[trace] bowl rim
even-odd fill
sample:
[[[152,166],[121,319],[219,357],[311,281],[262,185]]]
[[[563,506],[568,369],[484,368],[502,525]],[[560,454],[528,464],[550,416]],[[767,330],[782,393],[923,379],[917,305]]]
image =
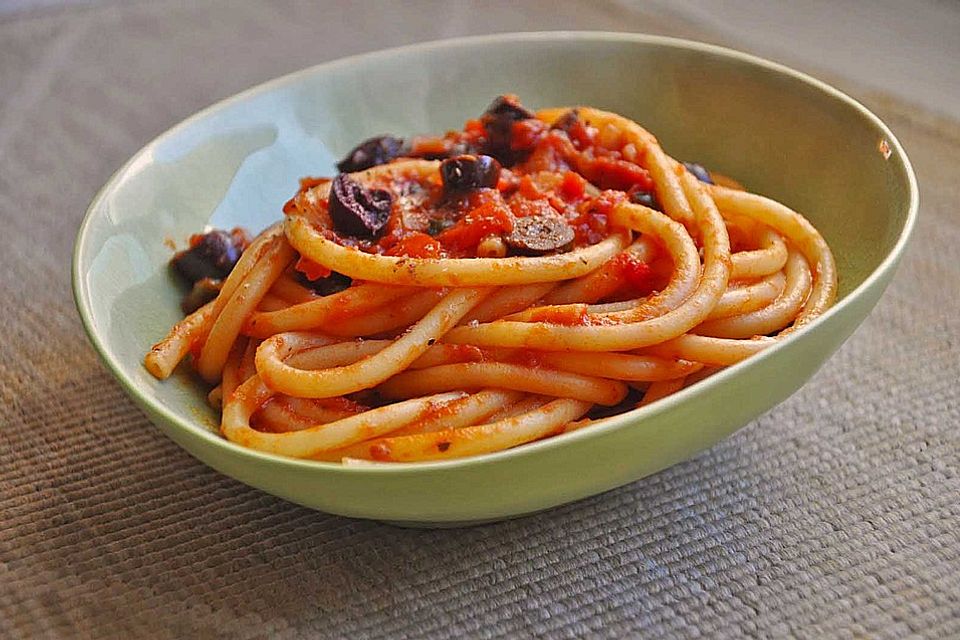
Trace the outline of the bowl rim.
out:
[[[134,153],[95,194],[78,229],[73,251],[71,276],[74,300],[87,336],[103,362],[131,398],[154,418],[159,417],[167,424],[204,440],[209,445],[249,460],[251,464],[275,464],[294,470],[369,475],[419,474],[432,470],[450,471],[492,464],[518,457],[533,456],[554,448],[576,446],[580,440],[599,437],[608,432],[633,427],[649,417],[673,410],[695,393],[700,393],[751,366],[755,366],[843,311],[895,268],[912,234],[918,217],[919,193],[915,172],[900,142],[884,122],[857,100],[823,81],[779,63],[727,47],[686,39],[642,33],[563,30],[559,31],[517,32],[450,38],[412,44],[353,55],[314,65],[271,79],[211,104],[164,131]],[[450,460],[403,463],[377,463],[358,466],[288,457],[248,448],[232,442],[196,421],[189,420],[173,412],[163,403],[146,394],[124,372],[106,340],[97,332],[91,311],[90,292],[80,265],[86,261],[88,242],[96,212],[128,172],[151,150],[195,123],[235,104],[299,81],[309,75],[402,54],[474,46],[487,46],[531,41],[584,42],[596,41],[649,45],[703,53],[762,68],[801,82],[852,108],[882,133],[890,149],[903,166],[909,197],[906,217],[898,238],[889,252],[865,279],[821,316],[767,349],[652,404],[611,417],[588,429],[582,429],[497,452]]]

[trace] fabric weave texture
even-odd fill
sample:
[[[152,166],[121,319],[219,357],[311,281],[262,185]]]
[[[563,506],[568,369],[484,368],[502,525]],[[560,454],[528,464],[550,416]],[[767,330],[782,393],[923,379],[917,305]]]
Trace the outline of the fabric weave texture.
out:
[[[448,36],[506,30],[580,28],[644,31],[724,42],[668,16],[627,9],[617,2],[540,3],[526,14],[519,3],[416,3],[404,10],[387,2],[349,11],[334,2],[74,3],[0,15],[0,226],[2,230],[0,392],[0,637],[471,637],[486,638],[662,635],[692,637],[960,637],[960,208],[960,124],[827,76],[873,109],[896,131],[915,164],[922,188],[920,225],[894,282],[865,324],[804,388],[786,402],[697,458],[612,492],[528,518],[463,530],[410,530],[312,512],[249,488],[206,468],[161,435],[125,396],[89,347],[72,301],[69,281],[72,244],[86,205],[112,172],[149,139],[197,110],[221,98],[283,73],[359,51]],[[338,29],[323,27],[336,14]]]

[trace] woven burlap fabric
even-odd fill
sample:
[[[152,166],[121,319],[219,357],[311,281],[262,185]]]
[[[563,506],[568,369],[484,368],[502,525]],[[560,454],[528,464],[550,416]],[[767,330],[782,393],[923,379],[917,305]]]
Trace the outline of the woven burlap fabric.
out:
[[[616,491],[529,518],[466,530],[406,530],[307,511],[216,474],[167,441],[133,406],[98,361],[83,334],[70,294],[68,260],[86,202],[120,164],[155,134],[216,99],[285,72],[358,51],[444,36],[519,29],[606,28],[711,38],[675,21],[605,3],[547,4],[522,12],[520,3],[501,3],[491,8],[464,4],[373,5],[349,12],[332,3],[210,3],[199,6],[165,2],[48,8],[0,17],[0,327],[0,637],[29,637],[566,637],[635,635],[853,637],[960,637],[960,390],[960,346],[960,126],[831,77],[878,112],[901,138],[916,165],[923,196],[918,231],[891,288],[869,319],[802,392],[700,457]]]

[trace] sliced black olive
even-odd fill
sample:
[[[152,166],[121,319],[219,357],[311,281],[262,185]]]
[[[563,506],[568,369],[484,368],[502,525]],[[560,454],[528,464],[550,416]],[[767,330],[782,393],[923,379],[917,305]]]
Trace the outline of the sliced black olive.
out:
[[[345,275],[335,272],[324,278],[319,278],[315,280],[311,280],[302,272],[296,270],[296,278],[299,283],[322,296],[330,295],[348,289],[352,282],[352,279]]]
[[[222,286],[223,281],[218,279],[206,278],[202,278],[193,284],[191,291],[186,294],[181,302],[181,309],[186,314],[190,314],[215,298],[218,294]]]
[[[495,158],[502,164],[506,166],[511,166],[523,157],[524,153],[511,148],[512,132],[514,123],[524,120],[534,118],[534,114],[523,107],[515,96],[505,95],[497,98],[480,118],[484,126],[487,140],[483,146],[482,152]]]
[[[699,180],[708,184],[714,184],[709,172],[706,168],[699,164],[694,163],[684,162],[684,165],[690,173],[694,175]]]
[[[362,142],[349,152],[336,166],[341,173],[349,173],[364,170],[374,166],[384,164],[401,155],[403,148],[403,139],[392,136],[383,135],[370,138]]]
[[[340,234],[361,238],[369,238],[375,236],[388,221],[393,198],[389,192],[378,189],[367,189],[346,174],[340,174],[334,180],[331,187],[328,209],[335,228]]]
[[[631,203],[639,204],[658,211],[662,211],[662,208],[656,196],[653,192],[646,191],[633,187],[628,192],[629,199]]]
[[[503,239],[509,246],[524,254],[541,254],[557,250],[570,243],[574,238],[574,231],[563,218],[555,214],[537,214],[516,219],[512,232]]]
[[[232,234],[223,230],[212,230],[193,242],[191,247],[175,254],[170,263],[175,272],[190,284],[206,278],[218,280],[226,277],[235,265],[245,247],[241,234]]]
[[[474,189],[495,187],[498,183],[501,167],[498,161],[490,156],[482,155],[460,155],[443,161],[440,166],[440,172],[445,192],[462,192]]]

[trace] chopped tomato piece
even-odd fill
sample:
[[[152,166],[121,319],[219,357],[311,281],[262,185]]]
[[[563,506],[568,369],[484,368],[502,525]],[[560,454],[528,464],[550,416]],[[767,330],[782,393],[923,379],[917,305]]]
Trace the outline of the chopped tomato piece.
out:
[[[297,262],[294,268],[298,272],[303,273],[306,278],[311,281],[315,281],[330,276],[332,270],[305,257],[301,257]]]
[[[620,192],[611,190],[606,190],[591,202],[585,203],[588,209],[582,213],[589,213],[591,210],[597,214],[608,215],[614,207],[625,199],[626,195]]]
[[[583,177],[576,173],[568,170],[564,174],[559,191],[564,198],[571,201],[575,201],[584,197],[587,182]]]
[[[530,200],[535,200],[544,197],[543,193],[529,175],[525,175],[520,179],[519,190],[520,195]]]
[[[387,255],[396,256],[403,256],[415,258],[439,258],[444,257],[443,249],[440,243],[432,237],[424,233],[416,232],[411,232],[397,242],[387,251]]]
[[[588,125],[583,121],[578,119],[568,130],[568,135],[571,141],[580,149],[586,149],[595,145],[598,132],[597,128]]]
[[[524,119],[514,123],[512,127],[510,144],[512,149],[517,150],[525,150],[533,148],[543,136],[546,130],[546,125],[539,120],[533,119]]]
[[[510,208],[514,215],[519,218],[523,218],[536,215],[551,215],[555,213],[554,209],[551,205],[549,199],[541,197],[542,198],[529,200],[521,198],[516,198],[510,202]]]
[[[609,235],[609,214],[615,204],[624,198],[623,193],[607,191],[596,198],[584,201],[577,209],[579,215],[570,222],[575,231],[577,244],[595,244]]]
[[[629,253],[622,253],[616,259],[616,266],[622,276],[627,284],[638,291],[647,291],[652,288],[656,277],[654,271],[651,266],[634,255]]]
[[[513,221],[509,210],[500,203],[493,201],[488,201],[473,209],[466,214],[450,228],[442,232],[436,239],[450,253],[461,256],[475,255],[477,246],[484,237],[491,235],[500,235],[511,232],[513,228]]]
[[[501,171],[496,189],[502,193],[515,190],[519,187],[519,179],[516,174],[508,169],[501,169]]]
[[[592,164],[593,181],[602,189],[615,189],[625,191],[633,187],[637,187],[645,191],[653,190],[653,181],[648,171],[635,164],[619,159],[607,157],[597,157]]]

